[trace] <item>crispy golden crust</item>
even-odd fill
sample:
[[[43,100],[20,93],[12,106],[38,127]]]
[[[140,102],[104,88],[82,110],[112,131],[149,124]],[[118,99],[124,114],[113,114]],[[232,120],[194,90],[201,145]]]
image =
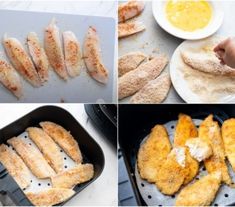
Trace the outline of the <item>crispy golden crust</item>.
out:
[[[73,168],[66,171],[60,173],[52,177],[51,176],[51,180],[53,187],[58,188],[71,188],[75,185],[83,183],[93,178],[94,174],[94,168],[92,164],[79,164]]]
[[[123,22],[140,14],[143,10],[145,6],[144,2],[143,1],[139,1],[131,0],[129,2],[123,3],[118,6],[118,22]]]
[[[66,70],[63,52],[62,45],[60,40],[59,31],[58,27],[56,26],[55,19],[52,19],[51,23],[46,27],[45,32],[45,40],[44,38],[45,45],[45,49],[49,62],[51,66],[55,71],[62,79],[66,80],[68,79],[68,75]]]
[[[47,121],[45,122],[40,122],[40,125],[47,134],[64,150],[76,163],[81,163],[82,161],[82,155],[77,142],[74,138],[70,133],[70,132],[65,129],[61,126],[52,122]]]
[[[225,149],[225,153],[234,171],[235,171],[235,119],[233,118],[232,118],[225,121],[222,126],[222,136],[224,144]]]
[[[183,188],[177,197],[175,205],[178,206],[209,206],[214,199],[218,190],[220,186],[221,180],[221,173],[219,172],[214,172],[202,178],[194,183]]]
[[[68,73],[71,77],[75,77],[79,75],[80,73],[81,68],[82,64],[82,58],[80,45],[74,33],[70,31],[67,31],[63,32],[64,51],[65,55],[65,62]]]
[[[12,66],[4,60],[2,59],[0,59],[0,82],[9,90],[18,98],[22,97],[23,95],[23,89],[22,84],[20,78],[18,74]]]
[[[164,126],[162,125],[157,125],[153,128],[152,128],[151,132],[147,140],[141,146],[138,153],[138,158],[137,162],[139,171],[142,178],[147,180],[150,182],[155,182],[156,180],[156,175],[163,162],[167,157],[171,149],[171,145],[168,136],[167,132]]]
[[[10,149],[4,144],[0,145],[0,161],[5,167],[11,175],[16,181],[20,187],[22,189],[27,188],[30,184],[30,172],[29,170],[23,161],[14,151]]]
[[[224,146],[223,141],[221,135],[220,128],[217,122],[213,120],[213,115],[209,115],[201,124],[199,128],[199,137],[206,142],[212,147],[213,155],[204,161],[205,165],[206,168],[209,173],[211,173],[215,171],[221,171],[222,175],[222,181],[229,185],[231,185],[232,181],[230,175],[229,175],[227,166],[225,162],[225,157]]]
[[[176,126],[174,138],[174,146],[178,147],[179,146],[184,147],[187,140],[194,137],[197,137],[198,135],[197,129],[192,120],[190,116],[184,114],[180,114],[179,117],[178,122]],[[188,183],[197,175],[199,167],[199,163],[193,158],[191,156],[187,148],[186,153],[186,160],[185,173],[185,177],[184,184],[186,184]]]
[[[26,195],[31,202],[36,206],[50,206],[58,204],[65,201],[69,198],[74,195],[75,191],[74,191],[70,189],[56,188],[52,188],[47,190],[39,192],[40,193],[32,193],[30,192],[26,193]]]
[[[142,22],[136,21],[132,22],[122,23],[118,24],[118,38],[123,38],[140,32],[144,30],[145,30],[145,26]]]
[[[16,151],[21,157],[25,163],[36,177],[41,178],[47,178],[52,176],[56,174],[55,173],[54,171],[47,162],[39,150],[35,147],[26,143],[23,139],[15,137],[10,139],[7,141],[10,145],[14,146],[13,147]]]
[[[180,188],[184,181],[185,177],[184,167],[181,166],[178,162],[176,158],[176,154],[172,150],[165,161],[164,161],[162,165],[158,171],[156,175],[156,183],[155,183],[158,189],[164,194],[168,195],[172,195],[177,192]]]
[[[83,48],[83,56],[89,75],[96,80],[101,83],[106,84],[108,80],[108,71],[106,67],[104,66],[101,55],[100,43],[99,39],[98,34],[95,28],[90,26],[86,35]]]
[[[4,39],[3,43],[7,54],[11,62],[17,71],[30,83],[35,87],[37,87],[41,86],[41,82],[35,67],[29,56],[26,52],[22,45],[16,38],[12,38],[4,37]]]
[[[42,153],[47,161],[50,165],[57,173],[63,170],[63,158],[57,145],[52,139],[52,138],[47,135],[42,129],[34,127],[28,127],[26,131],[28,132],[29,136],[34,142]]]
[[[34,32],[30,32],[28,35],[27,39],[27,43],[29,50],[31,56],[35,65],[39,76],[42,82],[44,82],[48,80],[49,66],[48,60],[44,49],[41,45],[38,38],[37,34]]]

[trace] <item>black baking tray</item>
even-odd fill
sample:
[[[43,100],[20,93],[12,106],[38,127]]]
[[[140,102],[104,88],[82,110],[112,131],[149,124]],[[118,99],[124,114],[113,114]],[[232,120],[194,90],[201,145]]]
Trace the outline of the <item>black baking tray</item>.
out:
[[[92,163],[94,166],[94,175],[93,179],[85,183],[75,186],[74,191],[76,192],[74,196],[98,178],[102,172],[105,163],[103,151],[97,143],[67,110],[54,106],[44,106],[34,110],[10,124],[0,130],[0,144],[5,143],[7,140],[24,132],[27,127],[34,126],[38,126],[39,122],[44,121],[51,121],[56,123],[62,126],[69,131],[78,142],[85,161],[87,163]],[[31,206],[32,204],[27,198],[24,193],[20,188],[1,163],[0,164],[0,194],[7,194],[16,206]],[[73,197],[64,202],[58,205],[63,205]]]
[[[146,205],[146,204],[139,193],[134,174],[135,170],[136,157],[141,141],[149,134],[151,129],[154,125],[159,124],[164,124],[172,120],[177,120],[179,113],[184,113],[189,115],[195,119],[202,119],[206,118],[209,114],[213,114],[215,120],[217,120],[220,125],[227,119],[235,116],[235,104],[222,104],[218,105],[214,104],[176,104],[154,105],[126,105],[122,104],[124,105],[119,105],[119,145],[122,152],[128,173],[129,177],[138,205],[142,206]],[[234,205],[235,203],[230,204]]]

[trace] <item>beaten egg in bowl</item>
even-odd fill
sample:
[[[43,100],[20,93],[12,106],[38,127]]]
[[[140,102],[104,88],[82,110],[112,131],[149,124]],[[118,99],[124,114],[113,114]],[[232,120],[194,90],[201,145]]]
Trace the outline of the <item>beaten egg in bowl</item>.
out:
[[[205,0],[168,0],[166,4],[166,6],[165,11],[167,20],[175,27],[184,31],[189,32],[193,32],[197,30],[205,28],[208,25],[212,18],[213,12],[213,10],[209,2]]]

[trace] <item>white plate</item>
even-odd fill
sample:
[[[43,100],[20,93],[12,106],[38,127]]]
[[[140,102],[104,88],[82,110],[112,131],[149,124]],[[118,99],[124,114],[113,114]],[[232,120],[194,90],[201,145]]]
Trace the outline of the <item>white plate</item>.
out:
[[[224,13],[221,7],[222,2],[216,1],[208,1],[210,4],[213,10],[213,14],[212,18],[210,22],[205,28],[191,32],[187,32],[179,29],[173,26],[167,19],[165,13],[166,0],[153,0],[152,5],[152,9],[153,15],[158,24],[166,31],[172,35],[183,39],[191,40],[195,40],[205,38],[213,34],[219,29],[222,24],[224,15]]]
[[[191,40],[187,40],[180,44],[176,49],[173,55],[172,56],[170,63],[170,75],[172,83],[176,91],[181,97],[185,102],[190,103],[206,103],[202,101],[200,96],[195,93],[190,89],[186,80],[184,79],[183,74],[179,69],[178,65],[184,64],[182,60],[180,52],[188,48],[199,48],[203,45],[204,45],[206,40],[212,37],[209,37],[209,38],[201,40],[195,41]],[[235,100],[235,95],[233,95],[221,94],[216,102],[217,103],[221,103],[234,102]],[[221,37],[216,36],[219,38]]]
[[[79,15],[64,14],[20,11],[0,10],[0,40],[6,32],[9,37],[15,37],[20,40],[22,44],[25,44],[27,35],[31,31],[35,31],[38,35],[41,43],[43,43],[44,34],[44,30],[54,16],[57,20],[57,24],[61,32],[68,30],[74,31],[82,47],[87,30],[89,26],[94,26],[97,30],[99,36],[102,53],[102,57],[104,64],[108,69],[109,73],[109,79],[107,84],[105,85],[98,83],[87,74],[85,66],[82,70],[81,75],[75,78],[71,78],[66,82],[60,79],[55,72],[51,68],[49,75],[49,81],[43,86],[39,88],[35,88],[21,78],[24,90],[24,97],[18,101],[11,93],[0,84],[0,102],[31,102],[52,103],[56,102],[87,103],[106,102],[110,103],[116,100],[115,96],[113,93],[113,79],[114,81],[113,73],[115,65],[114,64],[114,56],[116,40],[115,35],[115,18]],[[4,51],[2,44],[0,44],[0,51]]]

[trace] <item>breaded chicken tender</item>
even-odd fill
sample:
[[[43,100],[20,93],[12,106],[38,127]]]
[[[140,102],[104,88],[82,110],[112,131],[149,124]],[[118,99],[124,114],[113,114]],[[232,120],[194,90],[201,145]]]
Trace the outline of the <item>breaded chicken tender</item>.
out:
[[[202,178],[194,183],[183,188],[177,197],[175,205],[178,206],[209,206],[214,199],[218,190],[219,190],[220,185],[222,177],[220,171],[216,171]]]
[[[157,125],[153,128],[152,128],[151,132],[144,144],[142,144],[139,150],[138,155],[138,167],[140,174],[141,177],[149,182],[155,182],[156,180],[156,175],[167,156],[170,152],[171,148],[171,146],[166,129],[163,125]]]
[[[185,148],[179,147],[178,148],[174,148],[170,153],[167,158],[163,163],[161,167],[158,171],[156,175],[156,183],[155,183],[158,189],[164,194],[168,195],[172,195],[178,191],[183,183],[185,178],[185,170],[184,166],[185,162],[185,154],[182,157],[182,148],[184,152],[185,153]]]
[[[198,134],[197,129],[190,116],[183,114],[179,114],[179,117],[178,122],[176,126],[174,138],[174,146],[177,147],[184,147],[187,140],[194,137],[197,137]],[[199,164],[190,154],[188,149],[186,149],[186,160],[185,173],[185,177],[184,184],[186,184],[190,182],[197,174],[199,169]]]
[[[232,181],[230,175],[229,175],[227,166],[225,162],[225,154],[223,141],[221,135],[220,126],[219,128],[218,122],[214,121],[213,120],[213,115],[209,115],[201,124],[199,128],[199,137],[206,142],[212,147],[213,155],[204,161],[206,169],[207,169],[208,173],[211,173],[215,171],[221,171],[222,175],[222,181],[229,185],[231,185]]]

